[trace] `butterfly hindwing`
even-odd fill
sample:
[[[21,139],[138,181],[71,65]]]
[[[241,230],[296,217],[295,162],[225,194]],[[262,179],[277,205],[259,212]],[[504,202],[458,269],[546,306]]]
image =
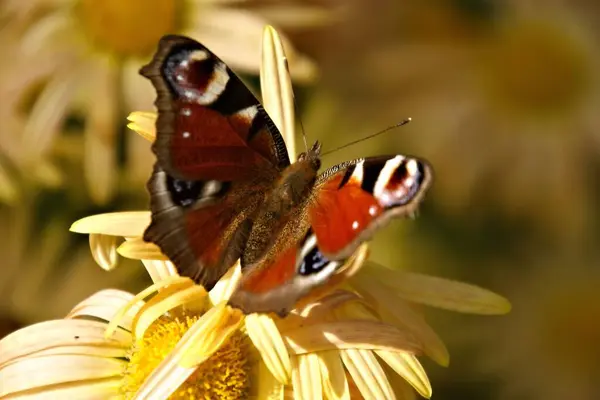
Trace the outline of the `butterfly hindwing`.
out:
[[[251,228],[251,218],[261,205],[265,193],[290,162],[282,136],[258,101],[235,74],[217,57],[205,47],[190,38],[170,35],[162,38],[152,61],[141,70],[141,74],[150,79],[157,93],[158,118],[156,124],[157,137],[152,147],[157,159],[148,187],[151,198],[152,220],[144,235],[145,240],[155,243],[175,264],[179,272],[210,288],[242,254]]]

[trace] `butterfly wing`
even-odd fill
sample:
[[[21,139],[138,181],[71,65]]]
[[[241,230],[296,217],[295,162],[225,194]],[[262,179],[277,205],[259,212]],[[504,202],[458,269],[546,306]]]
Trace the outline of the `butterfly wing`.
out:
[[[355,160],[333,167],[320,176],[315,186],[310,200],[293,223],[296,230],[290,230],[295,240],[287,238],[279,243],[281,249],[274,258],[247,271],[239,287],[231,298],[231,303],[247,312],[274,312],[285,315],[302,299],[331,284],[341,266],[346,264],[349,258],[358,257],[360,262],[365,255],[359,247],[374,234],[377,229],[394,217],[410,215],[416,210],[432,180],[431,170],[427,163],[418,159],[401,156],[389,156]]]
[[[251,227],[250,219],[261,204],[264,193],[289,163],[286,147],[281,135],[258,101],[235,74],[219,58],[198,42],[182,36],[169,35],[162,38],[152,61],[139,72],[150,80],[157,93],[156,105],[158,112],[156,126],[157,136],[152,149],[158,159],[148,184],[151,200],[152,220],[144,235],[145,240],[155,243],[173,261],[179,272],[210,288],[242,253]]]

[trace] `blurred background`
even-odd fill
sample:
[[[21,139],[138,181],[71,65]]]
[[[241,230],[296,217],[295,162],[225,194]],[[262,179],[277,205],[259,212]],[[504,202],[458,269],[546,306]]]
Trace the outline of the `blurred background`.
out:
[[[125,128],[128,112],[153,109],[154,92],[136,70],[150,57],[161,34],[182,32],[206,44],[244,78],[257,93],[261,34],[264,23],[271,23],[285,35],[299,110],[309,141],[320,139],[328,150],[370,134],[412,116],[412,124],[325,157],[326,166],[357,157],[395,153],[413,154],[428,159],[435,169],[435,183],[417,219],[395,222],[376,235],[370,256],[380,264],[475,283],[507,296],[514,306],[510,315],[501,317],[485,317],[426,311],[433,326],[445,340],[452,356],[449,369],[425,362],[437,399],[600,399],[600,222],[597,205],[600,193],[600,5],[597,0],[295,0],[127,0],[0,0],[0,337],[34,321],[62,317],[75,304],[98,289],[113,287],[136,291],[150,283],[145,271],[137,262],[105,273],[92,261],[86,236],[67,232],[72,221],[94,213],[148,208],[145,186],[153,160],[147,142]]]

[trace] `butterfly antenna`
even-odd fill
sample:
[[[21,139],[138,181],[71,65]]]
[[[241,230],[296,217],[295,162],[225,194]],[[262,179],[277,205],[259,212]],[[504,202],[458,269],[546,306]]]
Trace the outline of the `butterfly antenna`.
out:
[[[408,118],[398,123],[388,127],[378,132],[373,134],[351,142],[334,149],[325,152],[320,155],[324,156],[345,148],[353,145],[367,140],[375,137],[385,133],[391,130],[402,126],[407,124],[411,122],[411,118]]]
[[[292,97],[294,109],[295,114],[296,114],[300,124],[303,140],[305,148],[305,151],[308,152],[308,147],[306,134],[302,120],[299,115],[299,111],[297,102],[295,96],[294,92],[295,91],[291,90]],[[288,74],[288,76],[291,76],[290,70],[287,58],[284,58],[284,62],[286,70]]]

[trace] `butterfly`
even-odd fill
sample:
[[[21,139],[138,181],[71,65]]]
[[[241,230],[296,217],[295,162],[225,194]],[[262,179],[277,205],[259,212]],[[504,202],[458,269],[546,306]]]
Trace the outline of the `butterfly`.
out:
[[[319,175],[321,146],[318,141],[291,164],[282,135],[257,99],[224,62],[197,41],[183,36],[167,35],[161,39],[151,62],[140,70],[141,75],[149,79],[157,93],[155,104],[158,110],[155,141],[152,146],[156,159],[147,187],[150,194],[151,222],[144,234],[144,241],[155,243],[175,265],[179,273],[208,288],[212,287],[239,258],[243,276],[228,303],[246,313],[271,312],[284,316],[302,299],[327,283],[360,246],[391,218],[412,215],[421,201],[432,180],[431,168],[426,162],[417,158],[395,155],[356,159],[334,166]]]

